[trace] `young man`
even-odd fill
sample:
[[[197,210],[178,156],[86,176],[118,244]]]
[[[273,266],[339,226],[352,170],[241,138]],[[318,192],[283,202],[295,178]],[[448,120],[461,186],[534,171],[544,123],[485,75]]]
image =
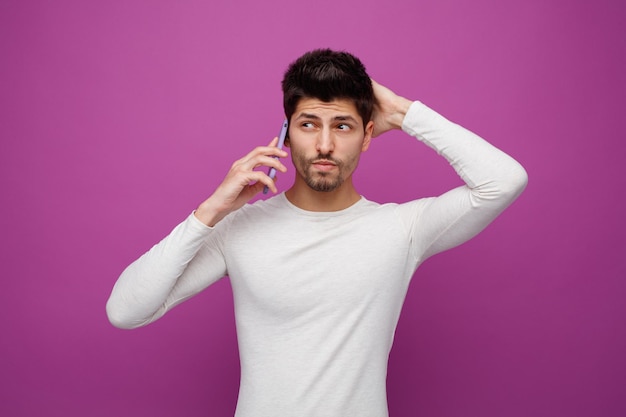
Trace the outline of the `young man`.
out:
[[[286,167],[278,160],[288,155],[276,147],[276,138],[267,146],[258,147],[236,162],[215,192],[161,242],[123,271],[106,306],[109,318],[116,327],[131,328],[146,325],[227,274],[233,287],[241,366],[241,384],[236,413],[237,417],[262,416],[387,416],[386,379],[388,356],[408,284],[417,267],[429,256],[465,242],[483,229],[519,195],[527,183],[526,172],[517,162],[472,133],[452,123],[419,102],[411,102],[370,79],[360,61],[350,54],[318,49],[304,55],[290,65],[283,80],[284,106],[289,123],[288,142],[296,172],[294,184],[285,192],[264,201],[246,203],[266,186],[276,194],[276,187],[266,172],[268,166],[285,173]],[[401,129],[444,155],[466,184],[435,198],[418,199],[404,204],[378,204],[367,200],[356,191],[351,178],[361,155],[374,137],[392,129]]]

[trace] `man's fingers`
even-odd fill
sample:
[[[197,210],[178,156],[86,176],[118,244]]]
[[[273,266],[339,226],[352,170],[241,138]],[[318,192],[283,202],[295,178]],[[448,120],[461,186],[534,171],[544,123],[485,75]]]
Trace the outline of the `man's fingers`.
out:
[[[287,169],[278,158],[288,157],[287,152],[277,148],[278,138],[274,137],[267,146],[259,146],[240,159],[234,162],[223,181],[212,195],[206,201],[202,203],[198,210],[199,217],[205,224],[212,225],[221,219],[228,213],[239,208],[266,187],[274,193],[278,192],[274,181],[268,174],[268,167],[284,173]]]
[[[288,156],[286,152],[271,145],[276,145],[278,138],[274,137],[268,146],[259,146],[242,158],[233,163],[229,172],[222,184],[222,196],[227,200],[235,201],[248,200],[267,186],[272,192],[276,193],[277,189],[272,178],[268,175],[270,167],[281,173],[287,172],[287,167],[277,158]]]
[[[275,146],[271,146],[272,144],[276,144],[278,139],[275,138],[271,141],[269,146],[259,146],[253,150],[243,158],[239,161],[250,161],[262,156],[265,156],[277,158],[283,158],[288,156],[287,152],[278,148]]]
[[[274,180],[271,179],[265,172],[261,171],[252,171],[251,175],[247,177],[248,183],[248,187],[253,189],[255,194],[259,192],[266,186],[275,193],[277,190]]]
[[[270,168],[272,167],[282,172],[286,172],[286,167],[280,162],[278,158],[283,158],[288,156],[288,153],[275,147],[266,146],[256,148],[247,155],[233,164],[232,169],[253,170],[259,167],[266,167]]]

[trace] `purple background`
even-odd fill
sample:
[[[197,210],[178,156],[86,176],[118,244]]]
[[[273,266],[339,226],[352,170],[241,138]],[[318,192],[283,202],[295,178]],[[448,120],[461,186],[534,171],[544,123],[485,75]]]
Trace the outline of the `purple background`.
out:
[[[282,115],[279,81],[288,62],[316,46],[346,49],[361,57],[374,78],[407,97],[420,100],[481,135],[519,160],[529,170],[530,184],[519,200],[479,237],[422,265],[411,285],[391,355],[388,381],[391,416],[626,416],[625,233],[624,112],[626,108],[626,8],[621,1],[530,0],[520,1],[477,0],[272,2],[246,1],[4,1],[0,2],[0,184],[2,192],[0,215],[2,281],[0,327],[0,416],[231,416],[236,402],[239,369],[229,282],[224,279],[151,326],[130,332],[114,329],[106,319],[104,305],[114,282],[124,267],[167,233],[216,187],[234,160],[276,135]],[[369,199],[398,202],[440,193],[461,183],[450,167],[430,150],[404,135],[392,133],[378,139],[363,157],[356,184]],[[286,173],[278,184],[282,191],[292,182]]]

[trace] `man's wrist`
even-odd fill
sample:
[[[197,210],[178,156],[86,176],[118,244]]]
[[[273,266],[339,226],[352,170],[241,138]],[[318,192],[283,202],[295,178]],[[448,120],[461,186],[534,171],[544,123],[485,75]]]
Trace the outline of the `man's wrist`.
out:
[[[215,226],[226,214],[220,215],[218,211],[213,209],[209,201],[207,200],[201,204],[193,213],[196,218],[201,222],[209,227]]]
[[[398,96],[394,104],[394,112],[390,118],[390,122],[393,126],[393,127],[397,129],[401,129],[404,119],[409,110],[410,107],[413,102],[412,101],[400,96]]]

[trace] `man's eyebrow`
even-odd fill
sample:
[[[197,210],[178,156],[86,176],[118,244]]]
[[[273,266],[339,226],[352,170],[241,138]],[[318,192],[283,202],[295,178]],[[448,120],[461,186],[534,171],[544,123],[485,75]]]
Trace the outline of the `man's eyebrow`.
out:
[[[340,116],[336,116],[332,119],[335,121],[350,121],[354,123],[358,123],[357,119],[350,115],[338,115]]]
[[[317,120],[321,119],[320,117],[314,114],[306,113],[301,113],[297,115],[296,119],[312,119]]]

